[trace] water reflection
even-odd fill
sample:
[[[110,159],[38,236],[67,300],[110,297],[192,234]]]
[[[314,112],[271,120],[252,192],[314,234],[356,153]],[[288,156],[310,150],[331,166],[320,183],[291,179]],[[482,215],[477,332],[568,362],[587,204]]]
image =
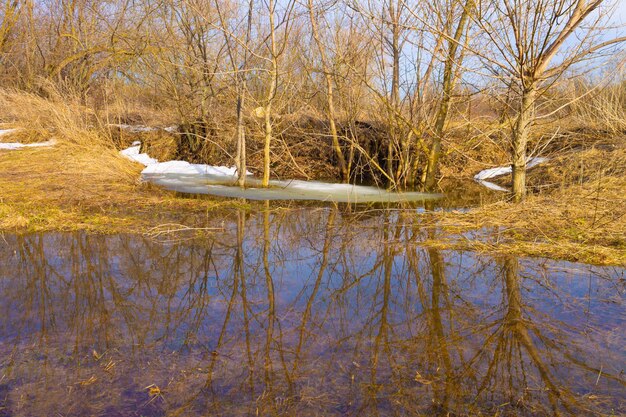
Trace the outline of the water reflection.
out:
[[[225,226],[224,231],[192,240],[164,244],[138,236],[100,236],[81,233],[6,236],[0,252],[0,416],[63,415],[180,415],[477,415],[593,415],[625,412],[624,269],[594,267],[536,259],[498,258],[422,247],[421,242],[435,237],[437,231],[423,227],[415,213],[399,211],[352,212],[336,209],[271,210],[269,205],[257,213],[233,212],[210,221]]]

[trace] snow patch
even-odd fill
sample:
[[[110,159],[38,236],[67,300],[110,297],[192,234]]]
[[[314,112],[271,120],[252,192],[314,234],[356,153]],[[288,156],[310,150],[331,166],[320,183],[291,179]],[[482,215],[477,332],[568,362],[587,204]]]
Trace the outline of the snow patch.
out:
[[[44,147],[48,147],[52,146],[57,142],[54,140],[48,140],[50,141],[41,142],[26,144],[15,142],[4,143],[0,142],[0,150],[12,150],[24,148]]]
[[[177,160],[160,162],[144,153],[140,153],[140,145],[136,142],[131,147],[119,152],[124,156],[146,166],[141,175],[143,180],[159,185],[167,189],[186,193],[203,194],[209,194],[227,197],[244,198],[258,200],[314,200],[356,203],[375,202],[391,202],[420,201],[428,199],[440,198],[442,195],[414,192],[393,192],[374,187],[296,180],[271,180],[269,189],[262,187],[261,180],[254,178],[250,172],[246,172],[246,188],[232,186],[237,179],[237,169],[233,167],[194,164],[184,161]]]
[[[202,175],[212,177],[220,177],[233,178],[237,176],[237,169],[234,167],[218,166],[214,166],[203,164],[192,164],[186,161],[174,160],[150,165],[142,171],[142,175],[166,174],[181,175]],[[246,172],[246,175],[253,175],[249,172]]]
[[[18,128],[12,128],[10,129],[0,129],[0,136],[2,136],[15,132],[19,130]]]
[[[474,176],[474,179],[478,181],[496,177],[512,173],[512,168],[509,164],[509,166],[504,166],[487,169],[480,172]],[[526,168],[529,169],[544,162],[548,161],[548,158],[540,157],[535,157],[527,161]]]
[[[489,181],[481,180],[476,181],[481,185],[482,185],[492,190],[496,191],[509,192],[509,189],[500,186],[496,184]]]
[[[132,146],[119,152],[120,154],[127,158],[131,160],[139,163],[145,166],[153,165],[158,163],[158,160],[150,157],[147,153],[140,153],[140,147],[141,147],[140,143],[136,145],[135,144],[139,142],[134,142]]]
[[[138,141],[134,141],[132,146],[121,151],[120,154],[133,161],[140,163],[146,167],[142,172],[142,175],[165,175],[194,176],[204,176],[215,181],[219,181],[226,182],[236,178],[237,172],[236,167],[215,166],[200,164],[192,164],[188,162],[177,160],[162,162],[150,157],[147,153],[140,153],[141,143]],[[252,175],[249,171],[246,175]]]

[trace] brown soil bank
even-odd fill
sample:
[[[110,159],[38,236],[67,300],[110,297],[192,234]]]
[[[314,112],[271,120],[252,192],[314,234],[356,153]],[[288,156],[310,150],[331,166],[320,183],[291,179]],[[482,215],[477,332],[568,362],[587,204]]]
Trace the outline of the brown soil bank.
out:
[[[176,125],[176,130],[159,128],[149,131],[134,131],[114,125],[109,127],[108,131],[114,144],[121,149],[138,140],[142,143],[142,151],[161,161],[176,159],[197,163],[229,166],[233,164],[235,149],[235,141],[223,139],[234,137],[234,133],[203,122]],[[287,123],[283,121],[284,126],[278,130],[272,144],[271,175],[278,178],[305,179],[341,180],[341,175],[331,139],[327,122],[313,117],[304,117]],[[356,121],[349,123],[338,123],[338,130],[342,140],[342,152],[351,159],[351,180],[360,183],[376,183],[383,184],[386,180],[380,169],[385,169],[387,162],[386,151],[388,144],[388,138],[384,128],[373,122]],[[264,138],[258,126],[250,125],[247,140],[248,170],[258,176],[262,176]]]

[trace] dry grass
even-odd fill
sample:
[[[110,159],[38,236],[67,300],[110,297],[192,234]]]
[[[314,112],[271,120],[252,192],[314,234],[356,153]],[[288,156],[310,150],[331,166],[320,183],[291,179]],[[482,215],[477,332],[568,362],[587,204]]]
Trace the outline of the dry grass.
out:
[[[101,128],[96,117],[78,104],[59,99],[45,99],[20,93],[0,92],[0,114],[15,126],[28,126],[32,141],[46,140],[50,137],[37,137],[36,132],[53,133],[58,144],[51,148],[34,148],[15,151],[0,151],[0,230],[22,230],[31,231],[84,229],[100,232],[144,232],[161,224],[175,223],[198,229],[205,226],[207,211],[222,207],[240,207],[241,203],[234,201],[180,198],[169,192],[139,182],[140,166],[119,156],[109,129]],[[436,212],[430,220],[447,233],[429,244],[442,247],[543,256],[601,264],[626,264],[626,178],[623,168],[626,164],[626,148],[623,137],[597,138],[573,135],[565,138],[571,146],[567,151],[556,154],[552,162],[530,174],[529,183],[542,193],[530,196],[524,204],[516,205],[503,201],[462,212]]]
[[[127,232],[143,232],[159,224],[186,218],[186,222],[201,223],[208,210],[240,204],[235,202],[218,202],[214,200],[177,198],[174,194],[139,182],[140,166],[119,157],[115,151],[96,147],[91,150],[80,149],[61,141],[56,147],[47,149],[28,149],[17,151],[0,152],[0,229],[36,231],[85,229],[104,233]]]
[[[450,233],[465,237],[446,241],[446,246],[469,247],[478,250],[541,256],[598,264],[626,265],[626,181],[625,177],[605,177],[607,178],[565,188],[548,194],[531,196],[522,204],[512,204],[503,201],[473,209],[467,212],[440,212],[433,214],[436,224]]]
[[[173,194],[139,182],[140,165],[127,160],[119,155],[105,129],[99,129],[96,118],[87,111],[74,103],[62,101],[48,100],[22,93],[0,92],[0,110],[15,126],[29,126],[28,132],[49,131],[53,132],[58,145],[50,148],[34,148],[15,151],[0,151],[0,229],[56,230],[88,229],[102,232],[141,231],[165,221],[175,220],[182,216],[202,215],[210,208],[235,204],[205,200],[176,198]],[[42,141],[50,138],[33,136],[30,141]]]
[[[604,126],[580,127],[574,119],[543,124],[536,131],[529,147],[540,155],[550,157],[549,161],[529,171],[527,181],[531,194],[522,205],[508,203],[503,193],[503,201],[486,205],[464,212],[442,212],[433,214],[433,222],[452,234],[451,238],[429,243],[435,246],[469,248],[475,250],[541,256],[600,264],[626,265],[626,137],[623,132]],[[507,165],[508,157],[505,149],[506,137],[493,133],[477,134],[468,141],[451,138],[450,151],[444,163],[450,164],[441,170],[448,177],[470,176],[487,166]],[[503,176],[493,180],[501,185],[510,187],[510,176]],[[477,130],[490,132],[488,125]]]
[[[12,132],[4,135],[0,138],[0,142],[18,142],[22,143],[27,144],[49,140],[53,137],[53,134],[47,130],[35,128],[20,128]],[[1,127],[5,129],[11,128],[8,126]]]

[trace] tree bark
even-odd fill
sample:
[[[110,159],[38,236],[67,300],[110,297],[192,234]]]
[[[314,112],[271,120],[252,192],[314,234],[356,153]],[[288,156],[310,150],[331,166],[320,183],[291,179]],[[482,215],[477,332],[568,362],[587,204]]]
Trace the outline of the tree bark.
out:
[[[536,96],[536,86],[533,84],[524,87],[522,93],[519,114],[513,129],[512,136],[512,197],[515,202],[521,202],[526,196],[526,155],[529,133],[533,122]]]
[[[390,135],[387,152],[387,172],[390,177],[398,180],[397,175],[394,175],[394,169],[393,165],[395,158],[395,148],[398,142],[398,125],[396,121],[396,114],[400,112],[399,106],[400,102],[400,24],[399,20],[400,16],[400,4],[397,11],[393,0],[389,2],[389,10],[390,20],[392,27],[392,74],[391,97],[391,106],[393,110],[390,115],[389,121],[390,125]]]
[[[242,81],[243,85],[240,89],[237,101],[237,152],[235,160],[238,176],[237,185],[241,187],[245,186],[245,182],[247,169],[246,160],[246,139],[243,115],[243,111],[245,96],[244,97],[245,81]]]

